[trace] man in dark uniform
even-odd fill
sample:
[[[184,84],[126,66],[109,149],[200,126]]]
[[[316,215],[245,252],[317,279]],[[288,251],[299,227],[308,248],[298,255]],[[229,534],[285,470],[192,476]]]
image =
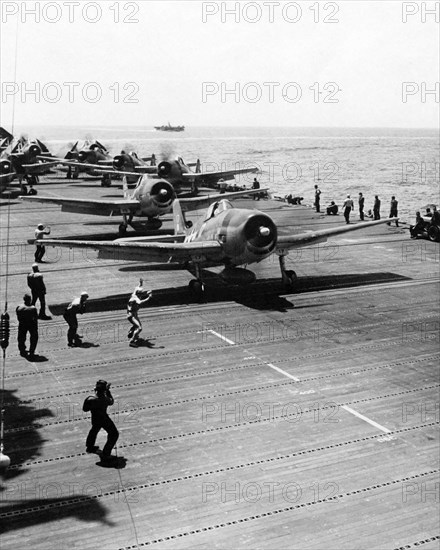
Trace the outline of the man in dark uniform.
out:
[[[24,304],[20,305],[16,308],[16,313],[18,321],[18,346],[21,356],[26,357],[27,353],[26,350],[26,343],[27,331],[30,335],[30,339],[29,358],[32,358],[35,354],[36,347],[38,342],[38,316],[36,307],[32,303],[32,298],[28,293],[23,296]]]
[[[315,200],[314,204],[316,208],[316,212],[320,212],[320,196],[321,192],[317,184],[314,186],[315,190]]]
[[[35,305],[37,300],[40,300],[40,308],[39,319],[51,319],[51,317],[47,316],[45,311],[46,305],[45,299],[46,289],[42,274],[40,273],[38,264],[34,263],[32,266],[32,272],[28,274],[27,278],[27,282],[32,294],[32,305]]]
[[[256,177],[253,181],[252,188],[253,190],[258,189],[260,189],[260,184]],[[253,193],[253,200],[260,200],[260,195],[259,193],[255,193],[254,195]]]
[[[331,201],[330,205],[327,207],[326,211],[327,215],[338,215],[338,205],[336,205],[334,201]]]
[[[395,198],[395,196],[391,196],[390,212],[389,216],[390,218],[394,217],[398,218],[398,202]],[[398,221],[396,218],[395,222],[397,228],[399,225],[398,226]],[[390,225],[391,223],[392,222],[387,222],[387,225]]]
[[[116,457],[110,454],[119,437],[119,433],[115,425],[107,413],[107,408],[115,403],[110,390],[110,384],[103,380],[97,380],[95,388],[95,396],[90,396],[86,398],[83,404],[83,411],[86,412],[90,411],[92,426],[88,434],[86,441],[86,452],[91,453],[97,452],[99,448],[95,444],[97,436],[100,430],[103,429],[107,432],[107,440],[102,452],[101,459],[104,463],[116,459]]]
[[[376,196],[375,194],[375,198],[373,206],[373,216],[374,220],[380,220],[380,210],[381,202],[377,194]]]
[[[359,206],[359,216],[361,221],[364,221],[364,202],[365,200],[362,193],[360,191],[359,196],[358,202]]]
[[[76,298],[69,304],[64,313],[64,318],[68,324],[69,328],[67,333],[68,343],[68,347],[76,347],[81,346],[81,340],[77,333],[78,325],[77,314],[83,314],[85,311],[86,301],[88,298],[87,292],[82,292],[79,298]]]

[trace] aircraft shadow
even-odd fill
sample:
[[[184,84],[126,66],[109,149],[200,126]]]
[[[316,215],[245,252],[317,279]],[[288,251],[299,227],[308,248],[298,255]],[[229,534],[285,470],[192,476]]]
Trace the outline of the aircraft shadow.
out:
[[[55,416],[54,411],[49,408],[35,407],[30,403],[18,398],[16,395],[17,390],[5,390],[3,395],[4,399],[5,418],[7,419],[6,429],[11,429],[26,426],[26,431],[18,431],[8,433],[4,452],[10,457],[12,465],[19,465],[33,460],[40,455],[39,450],[46,440],[42,438],[38,430],[40,422],[44,419],[50,418]],[[13,479],[21,475],[27,471],[26,467],[22,467],[17,469],[0,470],[0,479],[5,481]],[[7,490],[2,485],[0,488],[0,502],[2,499],[1,492]]]
[[[312,276],[298,278],[294,290],[287,290],[281,282],[280,278],[262,279],[247,286],[228,286],[213,273],[206,271],[204,303],[210,303],[232,301],[253,309],[285,312],[295,306],[287,296],[325,290],[349,288],[409,280],[410,278],[389,272],[384,272],[365,274],[355,274]],[[149,301],[148,308],[197,303],[201,301],[189,290],[188,286],[163,288],[153,291],[153,298]],[[92,312],[112,311],[126,308],[131,289],[127,293],[114,295],[94,300],[93,298],[88,300],[87,311]],[[163,269],[174,270],[172,265],[165,266],[161,264],[156,266],[124,267],[120,271],[140,271],[147,267],[149,271]],[[68,302],[52,305],[49,309],[53,315],[62,315]]]
[[[93,522],[99,522],[108,526],[115,525],[107,519],[107,510],[97,499],[90,495],[76,494],[70,496],[59,498],[46,498],[32,499],[26,498],[23,500],[8,502],[8,496],[14,496],[10,493],[2,499],[2,504],[0,511],[3,514],[10,514],[6,521],[2,521],[0,525],[0,534],[4,534],[9,531],[15,531],[24,527],[29,527],[73,517],[82,521]],[[51,491],[55,492],[58,488],[56,483],[47,486],[47,492]],[[72,498],[81,499],[79,502],[71,503]],[[61,489],[66,486],[63,484],[59,484]],[[40,510],[34,509],[39,507],[45,507]]]

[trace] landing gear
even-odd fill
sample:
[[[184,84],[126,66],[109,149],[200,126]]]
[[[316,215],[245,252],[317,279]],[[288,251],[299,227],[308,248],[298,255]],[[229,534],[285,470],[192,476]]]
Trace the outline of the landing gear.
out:
[[[440,240],[440,231],[439,227],[432,225],[434,226],[429,227],[428,230],[428,237],[430,241],[435,242],[439,242]]]
[[[195,264],[195,274],[197,278],[190,281],[189,288],[192,294],[194,294],[199,301],[204,301],[205,295],[205,286],[203,282],[202,277],[201,269],[199,264]]]
[[[291,270],[285,270],[285,254],[280,254],[279,259],[281,274],[283,283],[287,289],[292,290],[295,286],[296,281],[297,279],[297,275],[295,271]]]
[[[27,195],[28,193],[28,189],[26,185],[22,183],[21,185],[20,183],[20,187],[22,195]]]
[[[127,233],[127,226],[125,223],[121,223],[119,226],[119,230],[118,231],[119,237],[125,237]]]
[[[194,294],[199,298],[203,298],[205,290],[205,285],[200,281],[196,279],[194,279],[190,281],[189,286],[190,291]]]
[[[102,177],[101,182],[101,186],[104,187],[110,187],[111,185],[111,178],[110,174],[104,174]]]
[[[78,179],[79,175],[79,173],[76,169],[73,173],[72,178],[74,179]]]

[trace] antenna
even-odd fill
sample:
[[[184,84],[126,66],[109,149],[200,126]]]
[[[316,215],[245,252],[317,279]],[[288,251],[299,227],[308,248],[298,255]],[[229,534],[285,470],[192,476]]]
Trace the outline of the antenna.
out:
[[[15,48],[14,74],[14,84],[16,84],[17,70],[18,47],[18,39],[19,17],[17,17],[16,35]],[[11,134],[14,135],[15,110],[16,94],[13,95],[12,117],[12,125]]]

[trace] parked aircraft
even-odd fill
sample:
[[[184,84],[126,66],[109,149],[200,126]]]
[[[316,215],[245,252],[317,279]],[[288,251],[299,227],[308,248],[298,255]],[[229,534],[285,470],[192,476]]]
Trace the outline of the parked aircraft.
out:
[[[158,217],[171,212],[173,203],[176,198],[174,187],[167,181],[162,179],[153,179],[144,174],[131,194],[125,180],[124,185],[124,196],[120,199],[98,199],[94,200],[74,198],[40,196],[36,197],[20,196],[23,201],[33,201],[58,204],[62,206],[62,211],[107,216],[121,215],[123,220],[119,227],[120,236],[126,235],[128,224],[136,230],[151,230],[160,228],[162,224]],[[211,202],[220,198],[237,197],[255,193],[251,190],[246,191],[202,196],[181,199],[184,209],[202,208]],[[138,222],[135,218],[146,217],[147,223]]]
[[[4,158],[5,159],[0,159],[0,193],[2,193],[9,188],[9,185],[13,180],[16,176],[16,172],[12,169],[12,163],[8,159]]]
[[[11,143],[1,154],[0,161],[9,161],[24,192],[26,192],[26,188],[21,184],[24,179],[31,185],[38,183],[38,176],[46,173],[59,162],[51,156],[49,150],[39,139],[29,140],[23,137],[17,140],[15,144]],[[40,156],[43,152],[45,156],[43,160]]]
[[[186,190],[191,190],[195,195],[201,185],[214,189],[220,180],[232,180],[236,175],[248,173],[257,173],[259,168],[255,167],[241,169],[223,170],[206,172],[202,172],[199,159],[196,163],[187,164],[183,161],[182,157],[178,157],[174,160],[165,160],[160,162],[153,170],[151,166],[138,166],[133,169],[128,168],[128,163],[123,164],[125,159],[121,155],[115,158],[113,165],[114,169],[128,177],[132,177],[136,176],[140,173],[148,173],[151,177],[155,177],[165,179],[173,185],[177,193]],[[191,169],[195,167],[195,172]]]
[[[114,258],[147,262],[164,262],[185,265],[194,271],[196,278],[190,282],[190,288],[200,295],[205,291],[201,268],[223,265],[224,269],[219,275],[227,282],[233,284],[248,284],[256,280],[255,273],[238,266],[258,263],[274,253],[278,254],[282,280],[288,288],[293,288],[297,273],[285,269],[285,257],[291,249],[324,242],[330,237],[348,232],[370,228],[375,225],[386,223],[392,219],[387,219],[289,235],[278,235],[277,225],[268,214],[255,210],[234,208],[228,200],[221,199],[209,206],[201,220],[190,229],[186,225],[179,200],[174,201],[173,208],[175,235],[160,237],[144,237],[121,239],[111,242],[72,241],[64,240],[44,239],[45,244],[73,248],[90,248],[98,250],[101,258]]]

